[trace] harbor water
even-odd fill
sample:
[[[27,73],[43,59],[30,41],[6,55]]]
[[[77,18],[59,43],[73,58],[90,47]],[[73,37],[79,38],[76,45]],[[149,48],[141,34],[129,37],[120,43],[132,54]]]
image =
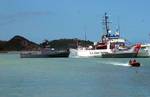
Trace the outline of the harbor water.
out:
[[[0,54],[0,97],[150,97],[150,58],[136,58],[142,65],[141,67],[135,68],[128,66],[129,58],[94,58],[20,58],[18,54]]]

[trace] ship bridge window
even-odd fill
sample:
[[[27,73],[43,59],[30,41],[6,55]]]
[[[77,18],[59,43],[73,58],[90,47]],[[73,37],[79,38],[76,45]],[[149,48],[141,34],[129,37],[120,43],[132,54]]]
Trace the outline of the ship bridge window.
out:
[[[113,43],[110,44],[110,49],[114,49],[115,48],[115,44]]]
[[[107,44],[105,43],[98,43],[98,45],[96,45],[96,49],[107,49]]]

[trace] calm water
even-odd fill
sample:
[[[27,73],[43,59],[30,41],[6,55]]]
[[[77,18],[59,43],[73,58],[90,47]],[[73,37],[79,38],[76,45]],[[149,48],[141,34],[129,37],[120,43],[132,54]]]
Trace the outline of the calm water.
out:
[[[19,55],[15,54],[0,54],[0,97],[150,97],[150,58],[144,58],[136,59],[143,64],[141,68],[132,68],[126,65],[129,59],[112,59],[90,58],[86,59],[72,58],[65,58],[55,59],[47,58],[23,59],[19,58]]]

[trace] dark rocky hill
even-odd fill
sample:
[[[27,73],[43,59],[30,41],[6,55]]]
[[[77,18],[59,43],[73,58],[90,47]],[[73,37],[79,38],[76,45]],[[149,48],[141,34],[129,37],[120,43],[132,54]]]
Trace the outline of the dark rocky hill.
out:
[[[44,46],[48,45],[51,47],[49,48],[62,49],[75,48],[77,48],[77,45],[84,46],[88,46],[93,44],[93,42],[92,42],[88,40],[88,41],[77,39],[60,39],[56,40],[48,41],[48,40],[40,44],[43,48]]]
[[[40,48],[43,48],[49,46],[47,47],[58,49],[66,49],[73,48],[77,48],[77,45],[84,46],[88,46],[93,44],[94,43],[90,41],[86,41],[78,39],[61,39],[49,41],[47,40],[40,44],[37,44],[21,36],[17,36],[19,35],[15,36],[11,39],[8,41],[0,41],[0,52],[7,51],[31,51],[40,50]]]
[[[34,50],[38,50],[40,46],[37,44],[28,40],[25,38],[21,36],[17,36],[19,35],[15,36],[11,39],[8,41],[0,41],[0,51],[18,51],[27,50],[25,51]]]

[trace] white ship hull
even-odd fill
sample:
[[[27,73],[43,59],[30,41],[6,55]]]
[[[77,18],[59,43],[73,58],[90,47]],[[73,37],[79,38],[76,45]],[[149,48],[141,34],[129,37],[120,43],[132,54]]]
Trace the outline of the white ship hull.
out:
[[[102,53],[107,52],[111,52],[111,50],[106,50],[108,49],[104,50],[90,50],[84,49],[86,50],[74,49],[70,49],[70,55],[74,57],[102,57]]]
[[[137,57],[143,57],[141,58],[146,57],[144,58],[150,57],[150,44],[144,44],[146,45],[141,45],[141,48],[139,52]]]
[[[70,49],[70,57],[83,58],[94,57],[98,57],[102,58],[106,55],[104,54],[107,54],[107,58],[111,58],[115,57],[113,58],[118,57],[126,58],[129,57],[127,58],[135,57],[138,55],[136,54],[138,53],[134,52],[135,47],[133,47],[127,50],[119,51],[114,51],[111,49],[110,48],[106,49],[88,49],[82,48],[74,49]]]

